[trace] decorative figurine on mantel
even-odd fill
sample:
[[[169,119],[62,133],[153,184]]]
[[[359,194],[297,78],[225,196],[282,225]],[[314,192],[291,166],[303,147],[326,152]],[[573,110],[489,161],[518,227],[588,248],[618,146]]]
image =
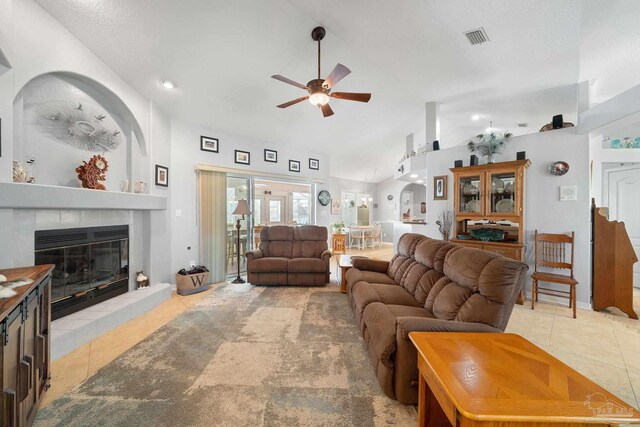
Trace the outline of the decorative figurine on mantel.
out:
[[[108,169],[108,162],[102,155],[95,155],[88,161],[90,162],[83,161],[83,165],[78,166],[75,170],[77,173],[83,188],[102,190],[106,190],[106,187],[99,181],[104,181],[106,178],[105,174]]]

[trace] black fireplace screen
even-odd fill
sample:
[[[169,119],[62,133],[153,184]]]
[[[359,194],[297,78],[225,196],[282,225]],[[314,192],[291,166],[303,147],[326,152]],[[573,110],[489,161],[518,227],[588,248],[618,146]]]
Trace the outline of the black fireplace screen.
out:
[[[128,226],[117,226],[115,227],[98,227],[77,229],[36,231],[36,238],[35,264],[54,264],[51,286],[53,304],[72,297],[86,297],[92,298],[95,294],[115,283],[120,282],[126,287],[129,275],[128,258]]]

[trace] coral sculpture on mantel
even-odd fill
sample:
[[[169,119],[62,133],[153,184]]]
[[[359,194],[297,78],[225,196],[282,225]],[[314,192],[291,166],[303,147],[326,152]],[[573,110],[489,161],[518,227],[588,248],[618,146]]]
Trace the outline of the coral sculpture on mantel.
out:
[[[95,155],[88,162],[84,161],[82,165],[78,166],[75,170],[78,174],[78,178],[81,182],[83,188],[102,190],[106,190],[106,187],[99,181],[104,181],[106,178],[105,174],[108,169],[108,162],[102,155]]]

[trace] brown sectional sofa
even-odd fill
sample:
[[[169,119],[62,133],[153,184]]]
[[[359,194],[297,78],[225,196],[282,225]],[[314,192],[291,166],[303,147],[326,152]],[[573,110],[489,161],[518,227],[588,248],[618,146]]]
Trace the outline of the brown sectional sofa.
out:
[[[285,226],[266,226],[261,231],[259,249],[247,252],[247,265],[248,281],[254,285],[322,286],[329,282],[331,252],[328,249],[328,233],[326,227],[308,225],[295,227]]]
[[[495,253],[432,239],[416,234],[405,234],[399,239],[398,250],[390,262],[365,259],[353,260],[353,268],[347,271],[347,296],[357,318],[379,383],[386,395],[406,404],[416,404],[418,400],[418,381],[417,353],[408,336],[410,331],[457,332],[504,332],[518,294],[524,283],[527,265]]]

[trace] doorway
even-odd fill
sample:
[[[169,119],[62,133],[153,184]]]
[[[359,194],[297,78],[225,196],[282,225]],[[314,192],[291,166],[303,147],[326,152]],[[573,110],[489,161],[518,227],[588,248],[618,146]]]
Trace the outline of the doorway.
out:
[[[254,194],[253,201],[254,223],[257,227],[268,225],[307,225],[315,223],[313,208],[313,188],[311,184],[279,181],[255,178],[254,183]]]
[[[609,220],[613,220],[624,222],[626,230],[636,254],[640,259],[640,164],[634,164],[622,166],[617,165],[603,165],[603,175],[604,199],[609,210]],[[640,288],[640,263],[634,263],[633,284],[635,288]]]

